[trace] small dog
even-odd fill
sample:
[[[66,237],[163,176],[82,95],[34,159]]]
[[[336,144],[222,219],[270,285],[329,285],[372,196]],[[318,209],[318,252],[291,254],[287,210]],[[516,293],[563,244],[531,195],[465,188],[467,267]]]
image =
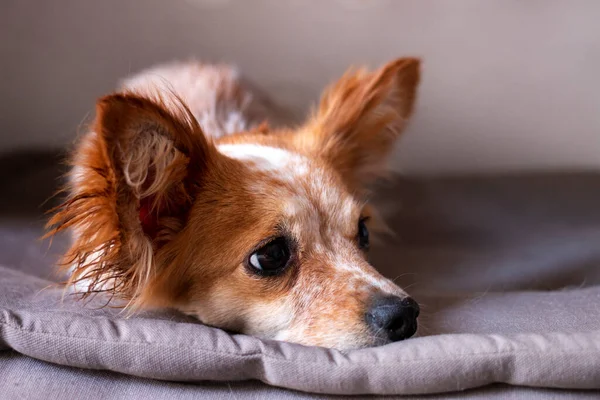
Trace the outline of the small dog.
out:
[[[133,310],[144,308],[173,308],[215,327],[265,338],[342,349],[369,347],[406,339],[416,332],[419,307],[406,293],[368,264],[369,231],[377,228],[376,214],[366,202],[370,184],[386,172],[386,159],[412,113],[419,79],[419,60],[403,57],[371,73],[363,69],[350,71],[323,93],[319,106],[305,123],[294,129],[268,127],[261,118],[269,113],[265,105],[255,98],[232,67],[194,62],[169,64],[143,72],[125,81],[119,91],[98,100],[94,123],[78,143],[73,154],[66,202],[57,208],[48,225],[50,235],[69,229],[73,235],[72,245],[61,261],[70,276],[67,283],[84,297],[97,292],[109,293],[114,304]]]

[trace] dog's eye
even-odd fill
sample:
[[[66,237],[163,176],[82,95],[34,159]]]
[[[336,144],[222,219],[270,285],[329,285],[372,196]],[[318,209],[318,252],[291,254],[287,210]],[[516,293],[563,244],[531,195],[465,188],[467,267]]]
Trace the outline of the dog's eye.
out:
[[[369,247],[369,232],[367,228],[365,223],[367,219],[362,217],[359,221],[358,226],[358,238],[359,248],[367,250]]]
[[[271,276],[276,275],[284,270],[290,258],[290,250],[286,238],[277,238],[268,243],[250,255],[248,260],[248,264],[253,270],[261,275]]]

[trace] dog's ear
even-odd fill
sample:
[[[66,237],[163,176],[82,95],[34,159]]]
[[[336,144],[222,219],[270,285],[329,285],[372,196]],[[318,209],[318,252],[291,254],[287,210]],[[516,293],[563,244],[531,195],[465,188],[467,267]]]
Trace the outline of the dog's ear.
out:
[[[403,58],[391,62],[374,72],[368,72],[364,70],[348,71],[343,77],[324,92],[317,111],[307,125],[295,136],[299,146],[324,158],[340,172],[349,185],[355,189],[362,188],[375,178],[385,174],[387,158],[396,140],[402,132],[413,111],[420,72],[420,63],[418,59],[410,58]]]
[[[84,294],[105,291],[126,299],[132,300],[138,297],[156,271],[154,256],[157,250],[167,243],[182,229],[202,179],[216,157],[216,148],[204,136],[197,122],[183,104],[174,100],[165,101],[157,95],[155,99],[129,94],[114,94],[98,100],[95,125],[79,144],[75,152],[68,190],[69,196],[66,202],[58,208],[49,223],[50,235],[72,227],[74,242],[64,258],[64,265],[72,269],[69,284],[85,281]]]

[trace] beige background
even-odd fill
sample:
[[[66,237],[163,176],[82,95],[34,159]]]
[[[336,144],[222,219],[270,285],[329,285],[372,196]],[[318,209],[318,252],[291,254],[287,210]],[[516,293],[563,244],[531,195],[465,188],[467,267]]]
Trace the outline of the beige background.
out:
[[[351,64],[368,64],[374,66],[400,55],[416,55],[424,58],[424,76],[418,112],[397,153],[394,166],[410,173],[439,173],[501,171],[519,169],[600,168],[600,1],[592,0],[436,0],[168,0],[55,0],[49,1],[3,0],[0,5],[0,150],[37,146],[62,146],[72,140],[81,121],[93,107],[94,98],[110,90],[120,77],[154,63],[192,56],[235,62],[249,78],[298,115],[302,115],[317,97],[322,87]]]

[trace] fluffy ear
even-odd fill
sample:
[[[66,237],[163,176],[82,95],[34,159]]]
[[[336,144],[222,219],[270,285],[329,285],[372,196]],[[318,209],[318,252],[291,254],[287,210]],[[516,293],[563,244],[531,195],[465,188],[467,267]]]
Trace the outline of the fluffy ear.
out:
[[[419,60],[412,58],[401,58],[386,65],[374,72],[370,73],[364,70],[350,71],[323,93],[317,112],[305,128],[298,135],[299,145],[325,159],[339,171],[350,186],[356,189],[362,188],[375,178],[386,173],[387,158],[396,140],[402,132],[413,110],[419,78]]]
[[[132,301],[139,295],[155,272],[154,253],[182,229],[204,172],[209,168],[216,150],[206,139],[189,111],[183,105],[173,101],[167,102],[159,98],[151,99],[131,94],[115,94],[100,99],[97,104],[97,114],[93,130],[84,137],[75,151],[67,201],[57,209],[49,222],[50,235],[72,227],[74,240],[63,261],[65,266],[72,268],[69,284],[85,283],[83,295],[103,291]]]

